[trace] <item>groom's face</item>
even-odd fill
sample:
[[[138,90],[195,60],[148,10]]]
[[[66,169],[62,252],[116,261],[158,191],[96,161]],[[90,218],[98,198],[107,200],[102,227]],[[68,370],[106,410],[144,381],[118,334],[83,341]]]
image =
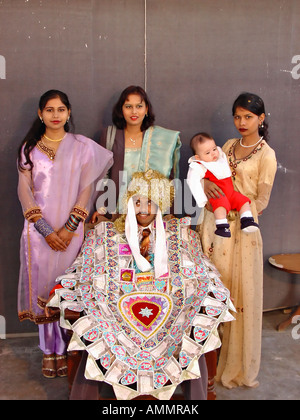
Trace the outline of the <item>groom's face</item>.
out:
[[[136,217],[138,224],[144,227],[148,226],[151,222],[155,219],[157,211],[157,205],[149,199],[145,197],[137,195],[133,197],[133,202],[135,210],[136,216]]]

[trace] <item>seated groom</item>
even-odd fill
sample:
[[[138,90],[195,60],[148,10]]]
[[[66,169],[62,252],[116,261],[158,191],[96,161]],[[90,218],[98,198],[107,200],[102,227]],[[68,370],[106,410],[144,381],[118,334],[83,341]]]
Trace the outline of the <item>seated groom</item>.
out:
[[[185,398],[190,399],[206,399],[207,383],[206,361],[203,355],[219,347],[221,343],[218,333],[219,323],[234,320],[228,309],[234,310],[228,291],[219,279],[219,273],[202,252],[197,233],[190,230],[190,218],[163,220],[163,216],[171,206],[174,196],[173,183],[157,171],[149,170],[145,173],[137,172],[133,176],[123,203],[128,212],[114,222],[103,222],[88,232],[79,256],[65,274],[57,279],[60,285],[48,305],[61,308],[61,326],[71,329],[73,333],[68,350],[83,350],[86,354],[78,385],[86,380],[90,384],[106,382],[113,387],[116,398],[127,400],[146,394],[162,400],[170,399],[178,385],[184,382]],[[65,307],[82,313],[80,317],[73,325],[63,317]]]

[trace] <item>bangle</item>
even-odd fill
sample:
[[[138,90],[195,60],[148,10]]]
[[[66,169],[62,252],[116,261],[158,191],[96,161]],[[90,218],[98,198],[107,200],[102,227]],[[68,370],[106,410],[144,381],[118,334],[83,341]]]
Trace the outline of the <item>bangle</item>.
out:
[[[76,231],[77,228],[81,220],[81,218],[74,216],[76,215],[71,214],[69,217],[68,221],[66,222],[64,226],[67,231],[72,232]]]
[[[48,224],[44,218],[41,218],[33,224],[35,228],[44,238],[53,233],[54,231],[50,225]]]

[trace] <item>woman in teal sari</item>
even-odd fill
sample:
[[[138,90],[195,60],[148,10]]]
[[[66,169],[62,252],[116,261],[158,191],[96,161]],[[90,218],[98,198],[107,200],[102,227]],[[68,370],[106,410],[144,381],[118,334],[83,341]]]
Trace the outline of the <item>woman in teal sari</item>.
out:
[[[115,188],[115,192],[108,189],[107,195],[103,194],[97,201],[97,212],[95,212],[91,220],[92,223],[106,220],[108,215],[112,213],[122,213],[122,209],[119,208],[118,203],[121,203],[121,198],[125,191],[133,173],[139,171],[145,172],[149,169],[157,170],[169,178],[179,178],[179,168],[180,150],[181,144],[178,131],[170,130],[154,125],[155,118],[151,103],[144,89],[138,86],[128,86],[121,94],[113,109],[112,117],[113,125],[108,127],[104,132],[100,140],[100,144],[108,149],[113,151],[114,157],[114,164],[109,173],[109,179],[113,181]],[[104,202],[106,196],[109,202],[108,209]],[[110,198],[114,195],[113,205],[112,206]],[[117,216],[113,215],[113,219]]]

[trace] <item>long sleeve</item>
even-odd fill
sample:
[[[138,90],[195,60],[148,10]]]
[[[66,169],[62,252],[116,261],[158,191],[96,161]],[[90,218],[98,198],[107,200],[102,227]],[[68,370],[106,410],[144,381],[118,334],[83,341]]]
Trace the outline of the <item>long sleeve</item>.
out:
[[[267,153],[262,160],[260,166],[258,184],[257,190],[258,192],[257,197],[255,200],[257,211],[259,213],[263,211],[268,205],[273,185],[277,168],[277,163],[275,153],[272,149],[269,148]]]
[[[195,162],[191,162],[189,166],[189,168],[187,176],[187,183],[196,202],[198,206],[198,207],[203,208],[207,202],[207,198],[204,192],[203,183],[203,179],[206,172],[206,170],[202,165]]]
[[[20,201],[24,216],[27,220],[31,220],[33,218],[42,214],[40,207],[36,203],[33,192],[32,173],[30,169],[24,169],[23,171],[19,170],[18,171],[19,176],[17,193],[18,191],[18,197]]]

